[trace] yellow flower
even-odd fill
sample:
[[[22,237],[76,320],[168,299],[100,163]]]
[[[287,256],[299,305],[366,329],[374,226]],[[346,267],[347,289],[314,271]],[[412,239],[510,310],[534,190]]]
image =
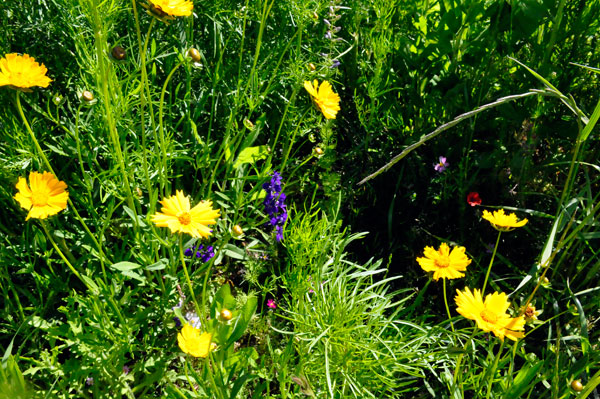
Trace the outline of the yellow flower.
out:
[[[457,305],[457,312],[467,319],[475,320],[479,328],[487,332],[493,332],[501,341],[506,337],[514,341],[520,338],[524,337],[524,328],[525,320],[523,316],[512,318],[506,313],[510,304],[506,294],[497,292],[487,295],[484,302],[480,290],[474,289],[473,294],[467,286],[464,292],[457,290],[457,296],[454,298]]]
[[[427,246],[424,250],[424,257],[418,257],[416,260],[425,272],[434,271],[433,280],[437,281],[439,278],[454,279],[465,276],[461,272],[465,271],[467,266],[471,263],[471,259],[466,256],[464,247],[454,247],[451,252],[449,247],[446,243],[442,243],[437,251],[433,247]]]
[[[35,62],[35,59],[26,54],[22,55],[11,53],[5,56],[5,58],[0,58],[0,86],[9,86],[13,88],[26,91],[30,88],[36,86],[47,87],[52,80],[46,76],[47,68],[42,64]]]
[[[155,213],[152,217],[152,221],[159,227],[169,227],[172,233],[179,232],[186,233],[196,238],[207,237],[213,232],[208,226],[215,224],[216,220],[220,215],[219,210],[213,210],[211,201],[202,201],[194,207],[190,209],[190,204],[189,197],[185,196],[181,190],[177,190],[175,195],[169,197],[160,202],[163,206],[160,212]]]
[[[483,211],[482,217],[490,222],[494,228],[500,231],[509,231],[515,228],[524,226],[528,221],[528,219],[524,219],[518,222],[517,216],[513,213],[509,214],[505,214],[504,209],[499,209],[501,210],[494,211],[493,214],[486,210]]]
[[[323,81],[319,88],[318,80],[314,80],[313,84],[309,81],[304,81],[304,87],[309,93],[316,104],[327,119],[335,119],[337,112],[341,109],[339,105],[340,99],[339,95],[337,93],[333,92],[331,84],[327,81]]]
[[[151,10],[157,13],[159,17],[168,16],[190,16],[192,13],[193,5],[193,1],[183,0],[148,0],[151,5]]]
[[[195,357],[206,357],[211,349],[213,349],[216,345],[211,342],[213,335],[207,332],[201,333],[200,330],[195,328],[189,324],[185,324],[177,336],[178,345],[182,351]]]
[[[21,206],[29,211],[26,220],[33,218],[44,219],[49,216],[54,215],[66,208],[69,195],[65,190],[67,187],[66,183],[57,179],[52,173],[48,172],[39,173],[37,172],[31,172],[29,176],[29,185],[24,177],[20,177],[15,187],[20,191],[13,197],[18,201]]]

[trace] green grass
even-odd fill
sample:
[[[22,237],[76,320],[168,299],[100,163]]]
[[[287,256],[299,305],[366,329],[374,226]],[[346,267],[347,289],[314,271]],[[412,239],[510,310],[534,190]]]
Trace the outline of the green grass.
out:
[[[51,86],[26,92],[0,87],[0,275],[0,398],[486,398],[592,398],[598,395],[600,354],[598,329],[600,296],[598,135],[598,1],[320,1],[194,2],[194,16],[161,21],[136,0],[28,0],[0,6],[0,57],[12,52],[29,54],[48,68]],[[515,318],[527,302],[543,311],[518,342],[499,340],[456,312],[455,290],[481,288],[486,280],[486,290],[509,293],[509,313]],[[183,190],[193,204],[210,199],[221,214],[209,237],[201,240],[156,226],[150,219],[176,190]],[[51,171],[68,185],[70,202],[65,210],[44,220],[30,219],[15,199],[17,180],[33,171]],[[464,279],[434,282],[415,262],[425,247],[443,243],[465,246],[472,261]],[[179,349],[177,319],[190,321],[196,315],[216,346],[206,358],[195,358]],[[288,216],[279,242],[263,203],[274,171],[281,173]],[[341,98],[337,119],[326,120],[303,87],[304,80],[328,80]],[[502,235],[493,256],[491,250],[498,235],[480,214],[499,207],[529,219],[527,226]],[[198,244],[213,246],[216,255],[207,262],[183,252]],[[464,198],[473,190],[481,194],[483,205],[471,208]],[[449,168],[441,174],[432,168],[440,156],[448,157]],[[116,44],[126,51],[123,61],[111,55]],[[189,48],[199,51],[200,61],[190,58]],[[84,90],[93,93],[93,102],[83,99]],[[222,316],[223,308],[232,312],[230,321]]]

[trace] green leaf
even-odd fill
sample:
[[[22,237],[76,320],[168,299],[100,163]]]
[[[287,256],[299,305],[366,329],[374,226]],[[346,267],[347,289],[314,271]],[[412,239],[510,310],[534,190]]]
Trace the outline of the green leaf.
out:
[[[137,269],[141,267],[142,266],[136,263],[125,261],[122,262],[120,262],[110,265],[109,267],[115,270],[123,271],[127,271]]]
[[[243,164],[247,163],[254,164],[256,161],[264,159],[268,156],[269,152],[269,146],[265,145],[260,146],[248,147],[241,151],[236,160],[236,161],[232,167],[237,168]]]
[[[542,361],[538,361],[532,366],[527,364],[522,367],[519,371],[513,383],[506,392],[504,396],[505,399],[513,399],[521,397],[525,393],[533,386],[532,381],[536,376],[538,371],[544,363]]]

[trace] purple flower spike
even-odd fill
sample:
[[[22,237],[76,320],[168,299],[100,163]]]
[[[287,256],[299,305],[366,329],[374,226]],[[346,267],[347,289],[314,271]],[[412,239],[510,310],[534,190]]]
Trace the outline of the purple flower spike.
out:
[[[447,163],[447,158],[443,156],[440,156],[439,159],[439,163],[434,164],[434,169],[439,173],[441,173],[445,171],[449,165],[448,161]]]
[[[273,172],[271,181],[262,185],[263,189],[266,191],[266,195],[263,204],[265,208],[265,212],[269,218],[269,222],[266,224],[275,228],[277,241],[281,241],[283,238],[283,227],[288,217],[286,204],[285,203],[286,195],[280,191],[282,191],[282,183],[281,175],[277,172]]]

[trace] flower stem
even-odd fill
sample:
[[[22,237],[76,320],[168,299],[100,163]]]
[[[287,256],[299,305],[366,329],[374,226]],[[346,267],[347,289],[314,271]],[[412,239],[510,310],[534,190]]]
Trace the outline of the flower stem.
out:
[[[502,339],[500,347],[494,361],[494,363],[491,369],[490,374],[488,380],[488,387],[486,397],[486,399],[490,399],[491,390],[494,378],[494,375],[500,358],[502,353],[505,341],[503,340]]]
[[[481,293],[482,297],[484,295],[487,283],[491,270],[492,265],[496,254],[500,239],[501,233],[503,232],[499,231],[498,234],[496,242],[492,255],[487,271]]]
[[[50,241],[55,250],[73,273],[77,277],[81,280],[88,289],[90,289],[87,283],[69,261],[60,249],[53,238],[46,225],[45,221],[41,220],[40,223],[46,235]]]
[[[31,138],[45,165],[52,174],[56,175],[50,163],[42,149],[38,141],[25,116],[20,101],[20,92],[16,90],[16,103],[18,111]],[[101,246],[94,235],[91,232],[83,219],[78,212],[70,198],[67,199],[69,205],[75,214],[76,219],[79,221],[84,229],[88,234],[96,246],[100,255],[100,261],[103,267],[104,258],[110,262],[109,258],[104,253]]]
[[[445,305],[446,309],[449,319],[451,328],[454,333],[456,332],[454,328],[451,315],[448,304],[446,290],[446,280],[444,277],[443,282],[443,292]]]
[[[196,299],[193,287],[188,273],[184,255],[183,246],[183,240],[182,235],[179,235],[179,251],[180,257],[182,264],[184,273],[190,292],[192,299],[193,300],[198,317],[201,317],[200,308]],[[202,317],[203,323],[206,320]]]

